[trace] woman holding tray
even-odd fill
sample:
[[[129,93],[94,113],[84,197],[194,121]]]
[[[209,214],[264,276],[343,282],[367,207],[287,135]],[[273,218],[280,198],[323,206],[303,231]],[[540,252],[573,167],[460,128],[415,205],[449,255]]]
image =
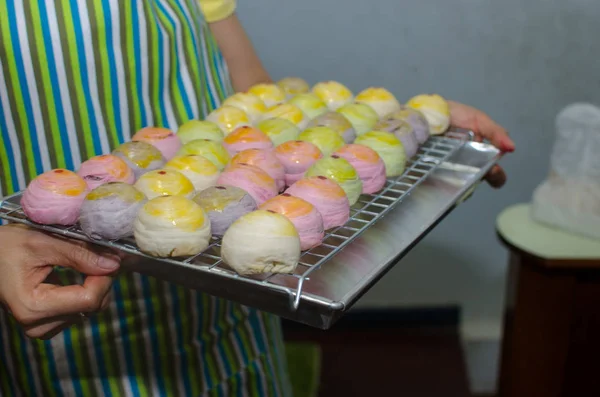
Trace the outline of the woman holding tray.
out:
[[[33,177],[52,168],[76,169],[82,160],[109,151],[148,124],[173,128],[188,120],[202,118],[234,90],[242,91],[256,83],[270,81],[234,13],[236,0],[82,0],[0,0],[0,197],[25,188]],[[6,308],[0,311],[0,396],[205,395],[291,396],[278,317],[137,274],[124,273],[117,275],[120,256],[78,242],[68,241],[23,227],[13,225],[0,227],[0,301]],[[452,124],[471,129],[507,152],[515,147],[503,129],[478,110],[452,102]],[[487,176],[495,187],[503,184],[505,177],[498,167]],[[77,272],[51,272],[54,264]],[[48,283],[48,276],[57,277],[63,286]],[[79,313],[90,315],[85,322]]]

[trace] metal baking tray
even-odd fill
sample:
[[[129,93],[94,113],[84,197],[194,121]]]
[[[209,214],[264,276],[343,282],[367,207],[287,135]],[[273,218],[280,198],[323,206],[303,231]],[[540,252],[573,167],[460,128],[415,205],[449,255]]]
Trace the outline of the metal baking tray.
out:
[[[220,259],[220,239],[214,238],[207,250],[196,256],[182,260],[154,258],[139,252],[133,239],[113,241],[98,241],[88,239],[77,225],[69,227],[41,225],[28,221],[19,205],[22,191],[0,201],[0,218],[76,239],[118,249],[128,254],[122,265],[123,269],[148,275],[279,315],[285,318],[323,329],[328,329],[380,278],[389,270],[423,237],[454,208],[473,192],[476,185],[500,157],[499,151],[490,145],[472,141],[472,132],[461,130],[451,130],[444,135],[431,137],[408,163],[405,173],[399,177],[389,179],[381,192],[373,195],[362,195],[358,203],[352,207],[349,221],[343,226],[327,231],[322,245],[304,252],[294,274],[268,274],[256,276],[240,276],[226,266]]]

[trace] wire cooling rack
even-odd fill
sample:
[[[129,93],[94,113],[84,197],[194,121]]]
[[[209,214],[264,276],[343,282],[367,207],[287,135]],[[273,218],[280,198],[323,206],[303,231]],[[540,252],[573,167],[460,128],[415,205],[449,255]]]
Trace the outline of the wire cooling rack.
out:
[[[195,271],[209,272],[220,277],[223,282],[233,279],[251,284],[261,289],[279,290],[287,294],[291,311],[297,310],[301,300],[304,285],[314,271],[323,266],[353,240],[401,202],[441,164],[445,162],[473,136],[469,133],[461,132],[449,132],[444,135],[431,137],[420,148],[418,153],[408,161],[405,172],[401,176],[388,179],[383,189],[377,194],[361,196],[359,200],[351,209],[350,219],[343,225],[326,231],[322,244],[302,253],[297,268],[293,274],[269,274],[250,276],[239,276],[223,262],[220,256],[221,238],[213,238],[208,248],[198,255],[180,260],[169,258],[152,258],[140,252],[132,238],[111,241],[105,240],[90,240],[82,231],[78,225],[67,227],[36,224],[28,220],[20,206],[21,192],[5,198],[0,204],[0,217],[11,222],[20,223],[49,232],[114,248],[132,254],[173,265],[174,269],[178,267],[193,267]]]

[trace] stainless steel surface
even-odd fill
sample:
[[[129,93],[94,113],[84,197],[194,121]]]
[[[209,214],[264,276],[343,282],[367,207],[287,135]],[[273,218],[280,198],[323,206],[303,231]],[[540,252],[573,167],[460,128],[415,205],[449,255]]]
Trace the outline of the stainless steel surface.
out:
[[[419,154],[410,162],[404,175],[388,181],[383,191],[375,195],[364,195],[352,209],[351,219],[341,227],[327,232],[323,245],[303,253],[296,272],[291,275],[267,275],[252,277],[239,276],[220,261],[219,242],[216,238],[206,251],[195,257],[184,260],[150,258],[138,251],[133,240],[121,241],[92,241],[98,244],[115,248],[130,253],[123,266],[127,269],[163,279],[277,314],[316,327],[327,329],[363,294],[449,212],[472,192],[475,186],[500,157],[498,150],[489,145],[470,141],[467,131],[454,131],[443,137],[433,137],[424,144]],[[33,224],[26,219],[19,205],[21,192],[0,201],[0,217],[15,222],[24,223],[54,233],[89,241],[77,226],[66,228]]]

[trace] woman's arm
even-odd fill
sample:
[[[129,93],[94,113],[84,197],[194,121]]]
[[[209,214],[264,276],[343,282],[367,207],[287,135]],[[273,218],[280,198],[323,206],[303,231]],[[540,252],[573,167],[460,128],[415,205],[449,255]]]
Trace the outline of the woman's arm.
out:
[[[235,13],[227,17],[218,21],[208,23],[210,28],[227,63],[235,91],[245,91],[255,84],[260,83],[270,83],[272,81],[257,55],[251,42]]]

